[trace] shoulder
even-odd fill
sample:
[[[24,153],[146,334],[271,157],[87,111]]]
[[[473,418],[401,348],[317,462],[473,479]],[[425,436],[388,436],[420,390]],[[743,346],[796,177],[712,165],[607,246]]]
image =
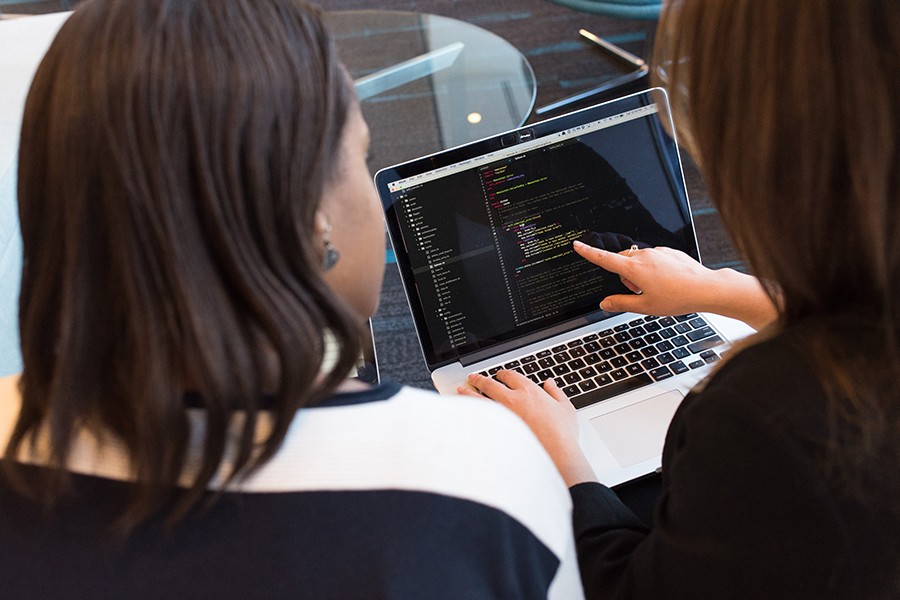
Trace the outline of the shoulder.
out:
[[[482,504],[507,514],[528,528],[557,555],[562,555],[571,540],[570,521],[571,501],[567,489],[548,455],[526,425],[511,412],[491,401],[465,397],[445,396],[408,387],[393,386],[390,394],[377,400],[355,403],[346,398],[298,413],[279,453],[241,486],[247,491],[274,492],[331,490],[360,491],[386,489],[431,493]]]

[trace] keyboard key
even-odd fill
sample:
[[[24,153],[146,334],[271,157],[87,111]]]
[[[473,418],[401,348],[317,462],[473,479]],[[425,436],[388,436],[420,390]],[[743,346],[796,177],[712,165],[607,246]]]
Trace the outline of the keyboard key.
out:
[[[687,337],[693,342],[715,335],[715,333],[713,329],[709,327],[703,327],[703,328],[688,332]]]
[[[689,370],[687,366],[681,361],[677,361],[668,365],[671,370],[676,374],[680,374]]]
[[[492,376],[498,372],[503,368],[500,366],[496,366],[489,369],[488,370],[488,374]]]
[[[595,365],[596,370],[600,373],[604,373],[612,370],[613,366],[607,360],[602,362]]]
[[[627,332],[615,333],[614,337],[617,342],[623,343],[628,341],[633,337]]]
[[[601,350],[599,354],[603,359],[607,359],[607,360],[612,358],[617,355],[616,354],[614,350],[610,348],[606,348],[602,350]]]
[[[628,325],[630,327],[635,327],[644,323],[644,318],[639,318],[629,322]]]
[[[479,376],[480,375],[484,377],[488,377],[491,376],[485,371],[481,371],[483,372],[479,372]]]
[[[579,373],[583,379],[587,379],[595,377],[598,373],[594,367],[587,367],[580,370]]]
[[[559,346],[552,347],[551,350],[554,354],[562,352],[566,350],[567,349],[567,345],[557,345]]]
[[[655,344],[662,341],[662,337],[656,333],[651,333],[643,338],[648,344]]]
[[[597,353],[592,353],[584,356],[584,361],[589,365],[598,363],[602,360],[601,356]]]
[[[630,346],[634,349],[637,350],[646,346],[647,346],[647,342],[643,339],[639,338],[638,339],[634,339],[629,342]]]
[[[680,323],[675,325],[673,329],[678,333],[685,333],[691,330],[691,326],[687,323]]]
[[[671,327],[661,330],[659,333],[662,338],[668,339],[673,337],[677,334],[676,333]]]
[[[654,332],[658,331],[663,327],[657,322],[650,321],[644,325],[644,329],[648,332]]]
[[[724,344],[724,342],[719,336],[713,336],[693,343],[688,345],[687,348],[690,352],[695,353],[703,352],[705,350]]]
[[[567,343],[567,347],[572,348],[574,348],[582,345],[585,342],[581,339],[577,339],[570,341]]]
[[[541,366],[537,363],[534,362],[530,362],[523,365],[522,369],[526,374],[530,374],[535,373],[540,370],[541,370]]]
[[[597,335],[601,337],[604,337],[609,336],[613,334],[613,330],[611,329],[605,329],[607,330],[600,331]]]
[[[593,380],[589,379],[579,383],[578,385],[581,389],[582,392],[588,392],[598,388],[599,387]]]
[[[691,313],[684,315],[677,316],[676,315],[675,320],[679,322],[683,322],[688,321],[699,316],[695,313]]]
[[[641,326],[640,326],[632,328],[629,332],[632,337],[637,337],[645,335],[647,333],[645,329]]]
[[[581,376],[578,373],[572,372],[564,375],[563,378],[566,384],[573,384],[578,382],[581,380]]]
[[[663,341],[656,345],[656,348],[662,352],[668,351],[673,349],[674,345],[669,341]]]
[[[616,340],[611,336],[601,338],[599,342],[602,347],[606,348],[610,348],[616,344]]]
[[[624,369],[616,369],[609,374],[615,380],[617,381],[628,378],[628,375]]]
[[[526,376],[531,380],[531,381],[539,385],[541,384],[541,382],[538,377],[534,374]]]
[[[652,376],[655,381],[658,381],[672,377],[673,373],[666,367],[664,366],[657,369],[650,371],[650,375]]]
[[[689,340],[684,336],[682,334],[671,339],[671,343],[672,343],[677,346],[683,346],[689,343]]]
[[[548,369],[538,371],[535,375],[541,381],[545,381],[549,379],[553,378],[553,372]]]
[[[594,340],[598,339],[598,334],[594,333],[583,337],[582,339],[585,343],[594,341]]]
[[[700,357],[704,359],[708,364],[720,360],[719,355],[712,350],[706,350],[700,354]]]
[[[616,332],[620,332],[625,330],[629,328],[627,324],[622,324],[617,326],[613,327],[613,331]]]
[[[561,377],[554,377],[553,380],[556,385],[561,389],[563,389],[566,385],[564,381]]]
[[[538,359],[548,357],[552,354],[550,350],[544,350],[536,353],[536,355],[535,355]]]
[[[652,346],[647,347],[642,349],[641,352],[644,357],[649,357],[654,356],[660,352],[656,347]]]
[[[651,321],[659,319],[661,317],[657,316],[649,315],[650,316],[645,316],[644,319],[646,321]]]
[[[624,356],[628,361],[630,363],[638,362],[645,357],[639,352],[631,352]]]
[[[653,369],[660,366],[660,364],[656,358],[648,358],[639,363],[646,369]]]
[[[573,360],[568,363],[569,367],[573,370],[578,370],[587,366],[586,362],[582,359],[578,358],[578,359]]]
[[[541,368],[549,368],[553,367],[556,363],[554,359],[550,357],[545,357],[547,358],[542,358],[538,360],[537,365]]]
[[[685,347],[680,347],[675,349],[671,352],[676,358],[681,359],[685,358],[691,354]]]
[[[553,358],[559,363],[565,362],[571,359],[570,353],[563,351],[553,353]]]
[[[609,361],[612,366],[618,368],[624,367],[628,364],[628,360],[622,356],[616,356]]]
[[[672,317],[664,317],[659,320],[659,324],[663,327],[669,327],[673,326],[676,322],[674,318]]]
[[[662,364],[666,364],[674,361],[675,357],[671,354],[667,352],[661,354],[656,357],[658,361]]]
[[[640,363],[634,363],[626,366],[626,371],[631,375],[636,375],[642,373],[644,370]]]
[[[626,344],[619,344],[613,348],[617,354],[622,355],[629,353],[631,350],[630,346]]]
[[[595,382],[599,385],[606,385],[612,383],[612,378],[606,374],[602,374],[595,378]]]
[[[571,385],[563,388],[562,387],[562,391],[570,398],[577,395],[581,393],[580,388],[576,385]]]
[[[600,344],[595,341],[587,342],[583,347],[586,352],[596,352],[601,348]]]
[[[534,355],[530,355],[520,358],[520,362],[524,364],[524,363],[535,362],[538,358]]]
[[[696,369],[702,367],[706,365],[706,362],[703,360],[699,360],[691,362],[687,365],[691,369]]]
[[[605,385],[596,380],[602,387],[583,394],[572,400],[573,405],[577,408],[582,408],[601,401],[642,387],[652,383],[652,379],[645,373],[636,376]]]
[[[503,368],[506,369],[510,370],[515,369],[520,366],[520,361],[516,360],[510,362],[503,365]]]
[[[587,354],[587,350],[582,347],[575,347],[569,351],[569,355],[573,358],[581,357]]]
[[[705,327],[707,324],[705,320],[700,317],[690,320],[689,323],[693,328],[698,329]]]
[[[569,372],[570,368],[565,364],[561,364],[553,367],[552,370],[555,375],[560,376],[565,374]]]

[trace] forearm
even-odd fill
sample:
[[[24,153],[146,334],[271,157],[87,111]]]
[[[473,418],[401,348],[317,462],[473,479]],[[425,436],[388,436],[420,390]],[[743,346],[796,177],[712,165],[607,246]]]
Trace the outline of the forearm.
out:
[[[777,309],[757,278],[731,269],[719,269],[712,272],[710,284],[702,293],[698,303],[701,311],[714,313],[739,320],[759,331],[777,318]]]

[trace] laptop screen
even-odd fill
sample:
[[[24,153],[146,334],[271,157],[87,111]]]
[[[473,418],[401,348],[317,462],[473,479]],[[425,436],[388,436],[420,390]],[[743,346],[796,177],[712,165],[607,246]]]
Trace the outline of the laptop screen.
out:
[[[554,327],[574,327],[609,316],[599,310],[599,303],[606,295],[627,292],[619,277],[589,263],[571,250],[575,239],[616,252],[637,246],[671,246],[698,257],[676,145],[663,128],[659,116],[669,114],[659,91],[638,94],[378,172],[375,180],[385,205],[388,227],[425,356],[430,369],[500,345],[506,351],[511,340],[533,341],[533,335]]]

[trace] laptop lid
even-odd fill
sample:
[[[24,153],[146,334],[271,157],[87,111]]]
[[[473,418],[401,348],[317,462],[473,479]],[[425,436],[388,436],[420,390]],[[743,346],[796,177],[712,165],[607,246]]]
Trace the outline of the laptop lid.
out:
[[[386,222],[426,363],[430,371],[454,362],[470,364],[553,335],[611,317],[597,307],[604,296],[627,291],[617,276],[590,264],[572,251],[572,241],[580,239],[615,252],[629,247],[666,245],[699,257],[677,146],[662,124],[669,120],[668,102],[662,89],[652,89],[378,171],[374,179],[385,209]]]

